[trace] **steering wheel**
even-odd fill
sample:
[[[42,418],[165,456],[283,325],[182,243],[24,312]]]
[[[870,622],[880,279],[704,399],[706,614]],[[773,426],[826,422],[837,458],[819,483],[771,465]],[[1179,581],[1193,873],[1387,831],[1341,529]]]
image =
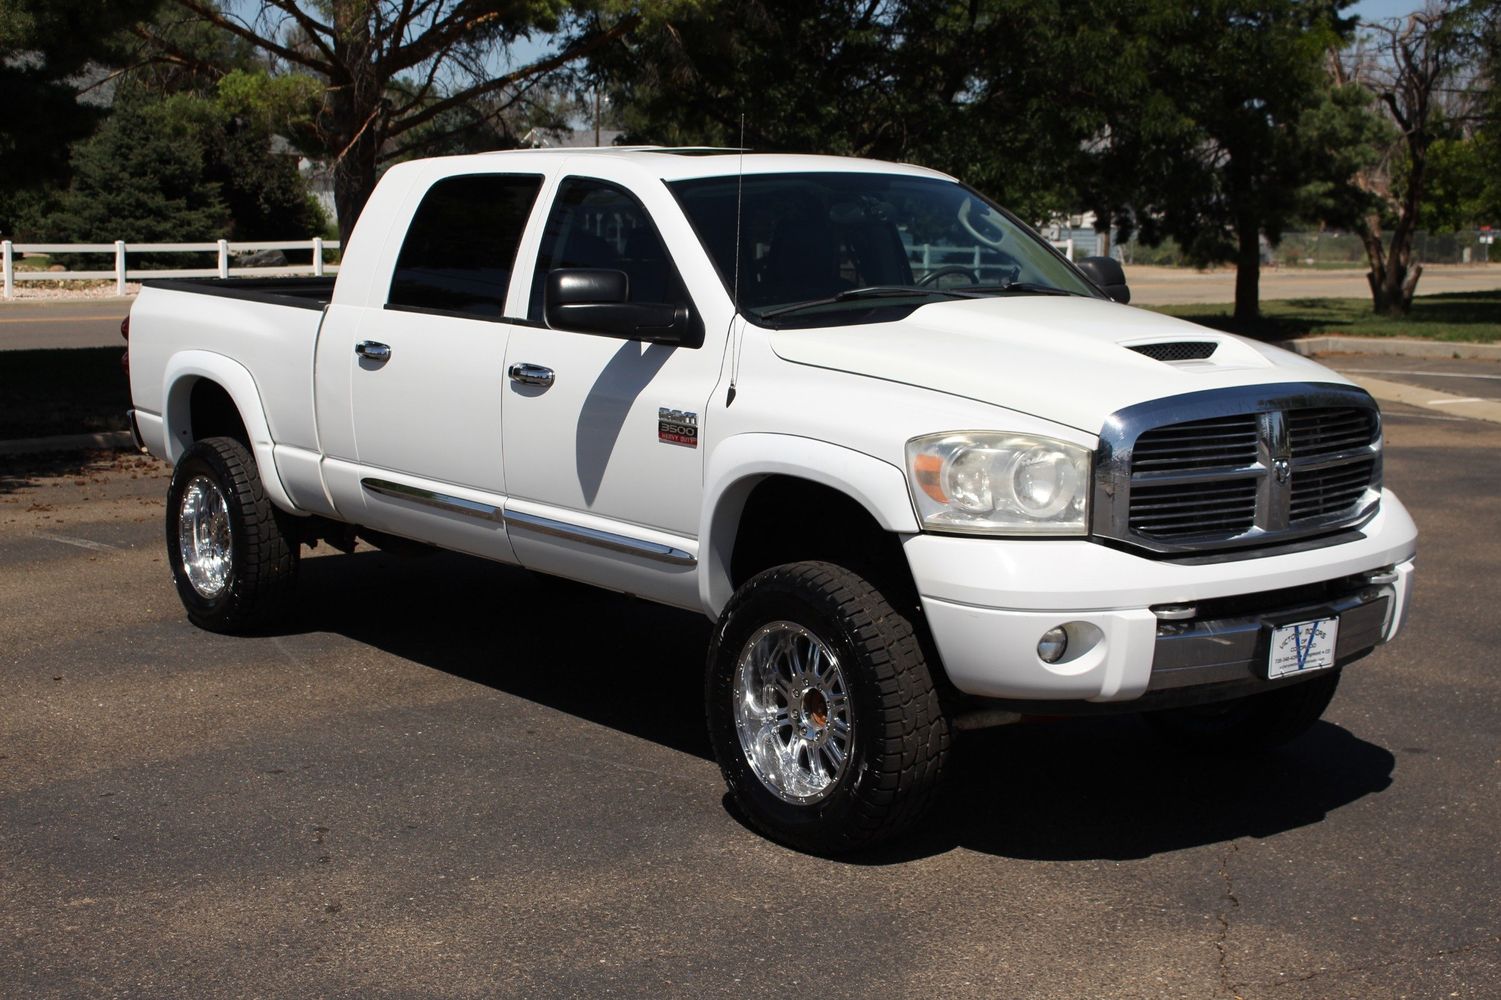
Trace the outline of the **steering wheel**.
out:
[[[980,285],[978,277],[972,269],[958,265],[947,265],[938,267],[927,274],[916,284],[920,287],[925,287],[933,285],[941,278],[948,275],[961,275],[966,278],[970,285]]]
[[[1005,235],[1004,230],[988,218],[995,213],[971,196],[962,203],[957,214],[957,220],[963,229],[982,244],[995,248],[999,246]],[[974,218],[974,209],[978,204],[985,214],[979,218]]]

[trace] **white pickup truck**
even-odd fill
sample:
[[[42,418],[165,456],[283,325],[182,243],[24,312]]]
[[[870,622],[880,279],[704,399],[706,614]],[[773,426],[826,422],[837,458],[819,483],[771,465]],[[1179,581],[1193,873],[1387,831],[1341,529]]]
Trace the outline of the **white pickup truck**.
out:
[[[1164,736],[1206,751],[1246,751],[1288,741],[1319,719],[1344,667],[1397,634],[1407,610],[1417,531],[1402,504],[1383,488],[1380,411],[1367,393],[1309,359],[1132,307],[1118,264],[1098,258],[1073,265],[1017,219],[948,176],[911,166],[841,158],[636,148],[486,154],[402,163],[384,175],[357,224],[336,279],[149,281],[127,321],[133,426],[144,448],[175,465],[167,506],[167,545],[176,586],[192,622],[219,632],[262,626],[287,603],[304,543],[414,540],[699,611],[716,621],[704,684],[711,742],[735,801],[764,833],[807,850],[857,849],[910,828],[934,796],[957,730],[1073,712],[1139,710]],[[646,654],[621,669],[661,670]]]

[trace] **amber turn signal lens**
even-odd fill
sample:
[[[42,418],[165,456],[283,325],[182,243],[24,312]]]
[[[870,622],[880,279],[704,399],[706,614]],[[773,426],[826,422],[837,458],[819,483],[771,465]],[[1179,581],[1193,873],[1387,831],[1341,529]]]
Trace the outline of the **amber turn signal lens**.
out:
[[[914,470],[916,482],[926,495],[940,503],[948,503],[949,499],[940,486],[941,457],[930,454],[918,454],[914,461]]]

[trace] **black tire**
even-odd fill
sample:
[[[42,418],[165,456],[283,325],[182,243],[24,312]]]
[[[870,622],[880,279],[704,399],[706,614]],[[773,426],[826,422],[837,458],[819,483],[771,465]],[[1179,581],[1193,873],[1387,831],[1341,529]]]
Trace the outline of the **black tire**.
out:
[[[707,716],[712,745],[732,797],[750,823],[771,838],[807,852],[834,854],[861,849],[901,835],[919,821],[934,799],[950,752],[951,732],[913,624],[861,576],[831,563],[805,562],[777,566],[754,577],[737,591],[719,619],[709,650],[706,677]],[[736,725],[736,676],[757,637],[789,626],[814,636],[834,657],[846,691],[850,723],[842,769],[818,792],[817,802],[791,802],[758,775]],[[835,710],[824,703],[826,719],[833,726]]]
[[[299,568],[299,545],[288,516],[274,506],[265,493],[254,457],[244,445],[232,438],[214,437],[194,442],[176,465],[168,492],[166,522],[167,549],[174,582],[191,622],[207,630],[225,633],[243,632],[269,623],[288,608]],[[185,566],[180,532],[184,496],[199,480],[207,480],[222,498],[228,522],[228,573],[218,588],[196,586]]]
[[[1286,744],[1304,733],[1317,722],[1332,700],[1340,678],[1340,670],[1333,671],[1284,687],[1224,702],[1144,713],[1143,718],[1160,736],[1172,743],[1203,753],[1226,755],[1262,752]]]

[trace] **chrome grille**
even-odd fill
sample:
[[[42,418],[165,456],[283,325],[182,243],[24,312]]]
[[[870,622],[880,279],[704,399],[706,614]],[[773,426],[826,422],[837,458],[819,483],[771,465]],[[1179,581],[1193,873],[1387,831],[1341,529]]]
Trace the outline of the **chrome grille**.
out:
[[[1207,534],[1236,534],[1251,528],[1254,522],[1257,487],[1253,479],[1217,482],[1188,491],[1178,485],[1135,485],[1132,494],[1129,523],[1133,532],[1155,538],[1176,538]]]
[[[1133,472],[1164,472],[1208,468],[1247,466],[1257,461],[1258,435],[1258,419],[1253,413],[1230,417],[1182,423],[1145,432],[1138,437],[1133,454]]]
[[[1373,412],[1350,408],[1311,408],[1288,411],[1287,418],[1289,442],[1294,455],[1300,457],[1331,454],[1367,445],[1372,441],[1375,431],[1375,416]]]
[[[1378,501],[1381,472],[1380,414],[1365,391],[1343,386],[1293,385],[1207,391],[1131,407],[1112,416],[1102,431],[1095,489],[1094,535],[1166,554],[1193,553],[1224,548],[1253,548],[1352,525],[1368,514]]]
[[[1360,501],[1371,482],[1374,459],[1367,459],[1353,464],[1322,469],[1295,471],[1292,477],[1289,519],[1294,524],[1311,519],[1320,518],[1348,511]]]

